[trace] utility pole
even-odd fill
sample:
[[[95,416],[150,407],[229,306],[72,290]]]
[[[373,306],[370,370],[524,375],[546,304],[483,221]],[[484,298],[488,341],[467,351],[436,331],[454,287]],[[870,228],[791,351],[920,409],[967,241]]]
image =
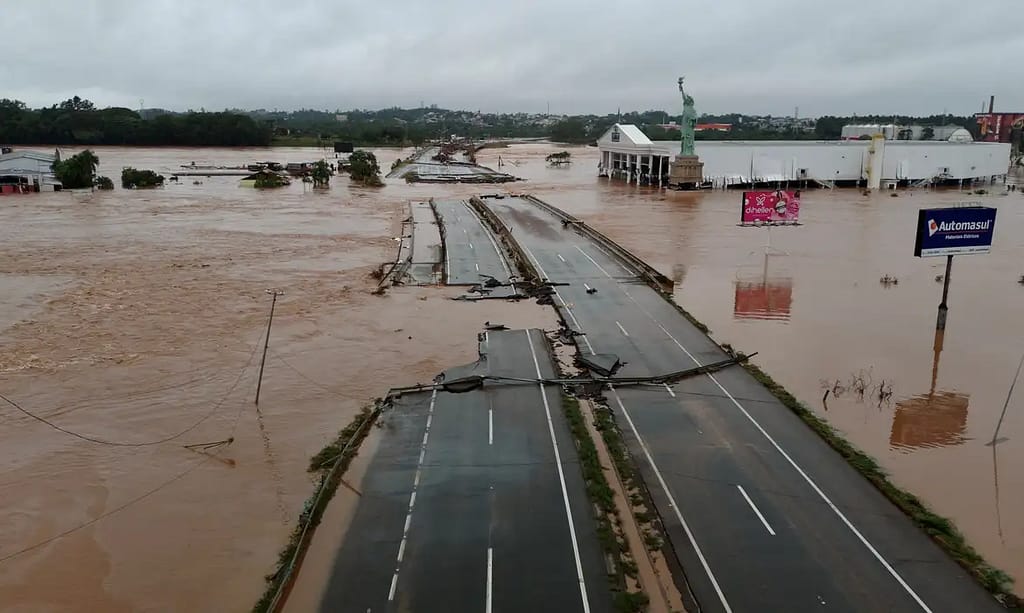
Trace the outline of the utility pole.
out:
[[[276,304],[276,300],[279,295],[284,295],[283,291],[267,289],[265,292],[272,295],[272,302],[268,320],[264,347],[259,372],[255,400],[255,404],[258,405],[259,401],[262,380],[269,343],[269,339],[274,312]]]

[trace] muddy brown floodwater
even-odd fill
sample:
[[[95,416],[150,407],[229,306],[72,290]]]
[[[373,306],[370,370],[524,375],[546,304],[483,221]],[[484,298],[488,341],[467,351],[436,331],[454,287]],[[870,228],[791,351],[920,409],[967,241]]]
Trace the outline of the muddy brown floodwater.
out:
[[[948,325],[933,386],[935,308],[941,291],[939,259],[917,260],[910,255],[916,208],[964,199],[950,192],[863,196],[856,191],[806,192],[803,227],[773,230],[766,259],[767,231],[735,227],[739,193],[668,193],[596,179],[596,149],[574,148],[571,168],[547,168],[542,157],[563,147],[535,144],[481,152],[480,162],[530,180],[506,186],[414,186],[393,180],[380,190],[353,188],[341,177],[327,193],[314,193],[299,182],[280,191],[237,188],[237,178],[198,178],[150,191],[45,194],[0,198],[0,393],[58,426],[94,440],[76,439],[0,403],[0,603],[5,611],[249,610],[312,486],[304,470],[308,460],[364,404],[391,386],[426,381],[442,368],[475,359],[475,329],[486,320],[531,326],[542,311],[524,304],[451,302],[449,289],[409,288],[371,297],[369,271],[392,257],[407,199],[525,189],[584,218],[678,281],[677,300],[712,328],[717,339],[758,355],[766,370],[883,464],[898,482],[950,517],[989,559],[1021,579],[1024,573],[1024,480],[1017,468],[1024,460],[1024,400],[1012,400],[994,448],[990,442],[1024,343],[1024,288],[1016,283],[1023,271],[1024,196],[980,197],[1000,209],[994,253],[955,259]],[[314,149],[97,149],[102,173],[116,179],[125,164],[170,173],[181,164],[306,161],[319,157]],[[281,289],[259,410],[252,403],[261,342],[269,304],[268,288]],[[383,169],[407,150],[377,150]],[[883,380],[893,397],[879,404],[872,395]],[[193,445],[234,439],[203,454]],[[878,284],[886,273],[900,280],[895,286]],[[829,386],[827,412],[820,399]]]

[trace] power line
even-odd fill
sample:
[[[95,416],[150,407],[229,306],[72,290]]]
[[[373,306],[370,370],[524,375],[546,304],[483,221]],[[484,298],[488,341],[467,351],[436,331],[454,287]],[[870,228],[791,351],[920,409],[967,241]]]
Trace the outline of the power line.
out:
[[[1,563],[50,543],[96,523],[129,507],[153,495],[183,478],[205,464],[212,459],[217,458],[227,446],[222,446],[217,452],[210,454],[168,480],[121,505],[94,518],[41,541],[6,555],[0,558]],[[241,414],[244,403],[239,403],[239,408],[235,415],[235,419],[228,439],[233,439]]]
[[[216,413],[239,384],[252,361],[260,345],[255,344],[248,359],[241,369],[234,382],[220,400],[212,407],[210,411],[197,421],[186,428],[172,435],[154,441],[138,442],[125,442],[105,440],[70,430],[59,425],[24,408],[14,401],[0,393],[0,398],[10,405],[24,414],[54,429],[79,439],[98,444],[125,447],[139,447],[157,445],[171,441],[193,430]]]
[[[319,382],[311,378],[294,366],[283,357],[276,352],[272,352],[273,357],[278,360],[301,377],[321,389],[332,394],[339,394],[339,392],[330,388]]]

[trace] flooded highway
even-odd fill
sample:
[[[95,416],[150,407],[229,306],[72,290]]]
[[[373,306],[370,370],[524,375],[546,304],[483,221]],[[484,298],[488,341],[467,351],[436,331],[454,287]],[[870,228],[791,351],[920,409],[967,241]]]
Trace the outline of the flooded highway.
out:
[[[715,339],[746,352],[760,352],[755,361],[810,408],[833,424],[853,443],[877,459],[898,485],[922,497],[937,512],[952,519],[975,547],[993,564],[1024,582],[1024,516],[1014,511],[1024,505],[1024,475],[1010,468],[1024,462],[1024,399],[1017,385],[994,445],[990,445],[1024,347],[1024,287],[1017,282],[1024,273],[1024,198],[1019,191],[1001,197],[1002,184],[989,187],[993,194],[980,195],[943,191],[863,195],[858,190],[804,191],[801,228],[738,228],[740,192],[667,192],[591,178],[596,152],[573,149],[574,166],[534,176],[522,169],[530,192],[583,219],[676,281],[675,300],[710,328]],[[913,235],[918,208],[952,205],[962,201],[978,201],[1000,210],[992,254],[954,258],[947,328],[936,353],[935,317],[941,295],[945,258],[914,258]],[[895,285],[879,283],[886,274],[899,280]],[[879,403],[880,388],[892,394]],[[1010,180],[1024,183],[1024,176],[1011,175]]]
[[[392,386],[424,382],[446,366],[474,360],[477,347],[464,322],[500,321],[513,327],[550,326],[550,312],[526,304],[452,302],[459,288],[400,288],[372,297],[370,271],[393,257],[410,198],[462,198],[502,186],[410,185],[394,180],[379,190],[349,187],[347,177],[336,178],[327,193],[314,193],[299,182],[278,192],[237,188],[237,178],[189,178],[160,190],[43,194],[0,199],[0,393],[60,427],[103,443],[75,438],[4,405],[0,452],[0,522],[15,528],[0,532],[0,602],[17,602],[32,610],[249,610],[312,486],[304,470],[308,460],[363,405]],[[478,161],[529,179],[509,189],[529,191],[588,222],[675,280],[677,301],[711,328],[715,339],[757,356],[764,369],[883,465],[895,481],[953,520],[987,559],[1022,580],[1024,571],[1024,477],[1012,469],[1024,460],[1024,400],[1012,398],[993,446],[991,442],[1024,344],[1024,288],[1016,282],[1024,272],[1024,197],[922,192],[863,196],[855,190],[805,192],[803,227],[768,230],[737,227],[739,192],[677,194],[596,179],[596,149],[576,148],[569,168],[548,168],[542,158],[561,146],[535,144],[480,151]],[[992,255],[955,258],[947,332],[938,344],[933,330],[943,261],[911,257],[916,209],[975,199],[1000,209]],[[320,157],[314,149],[100,149],[101,173],[115,178],[125,164],[170,173],[181,164],[306,161]],[[259,411],[251,403],[268,304],[267,288],[284,290],[278,302]],[[382,168],[409,150],[376,151]],[[204,452],[190,446],[234,439]]]

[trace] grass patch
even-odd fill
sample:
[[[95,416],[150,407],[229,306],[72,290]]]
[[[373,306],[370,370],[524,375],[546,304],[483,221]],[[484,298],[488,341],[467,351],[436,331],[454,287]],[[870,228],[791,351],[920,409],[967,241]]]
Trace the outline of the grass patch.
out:
[[[741,365],[788,408],[798,416],[849,463],[909,517],[945,551],[999,601],[1012,610],[1021,610],[1022,600],[1012,592],[1012,579],[1004,572],[990,565],[964,538],[960,532],[950,520],[933,512],[917,497],[893,484],[875,460],[857,448],[844,438],[830,425],[814,413],[757,366],[748,361]]]
[[[373,405],[365,407],[338,435],[336,439],[327,445],[311,458],[307,471],[319,476],[318,486],[305,503],[297,524],[293,529],[286,546],[279,552],[276,570],[265,577],[267,584],[264,593],[252,609],[254,613],[271,612],[271,606],[280,591],[289,589],[287,585],[293,575],[292,560],[296,559],[296,565],[301,559],[301,553],[308,545],[314,531],[320,521],[328,503],[336,491],[342,476],[355,456],[373,421],[379,413],[380,405],[380,400]],[[300,552],[299,558],[294,557]]]
[[[632,592],[627,589],[626,576],[636,580],[639,574],[638,565],[632,557],[622,531],[621,522],[613,491],[605,476],[594,441],[590,435],[577,399],[563,392],[562,403],[567,421],[577,447],[581,470],[588,496],[598,511],[595,517],[598,539],[606,555],[615,561],[616,569],[608,578],[612,581],[613,603],[617,611],[628,613],[644,611],[649,601],[648,596],[642,591]]]
[[[622,613],[640,613],[647,610],[649,599],[645,593],[641,592],[618,592],[614,598],[614,605],[617,612]]]

